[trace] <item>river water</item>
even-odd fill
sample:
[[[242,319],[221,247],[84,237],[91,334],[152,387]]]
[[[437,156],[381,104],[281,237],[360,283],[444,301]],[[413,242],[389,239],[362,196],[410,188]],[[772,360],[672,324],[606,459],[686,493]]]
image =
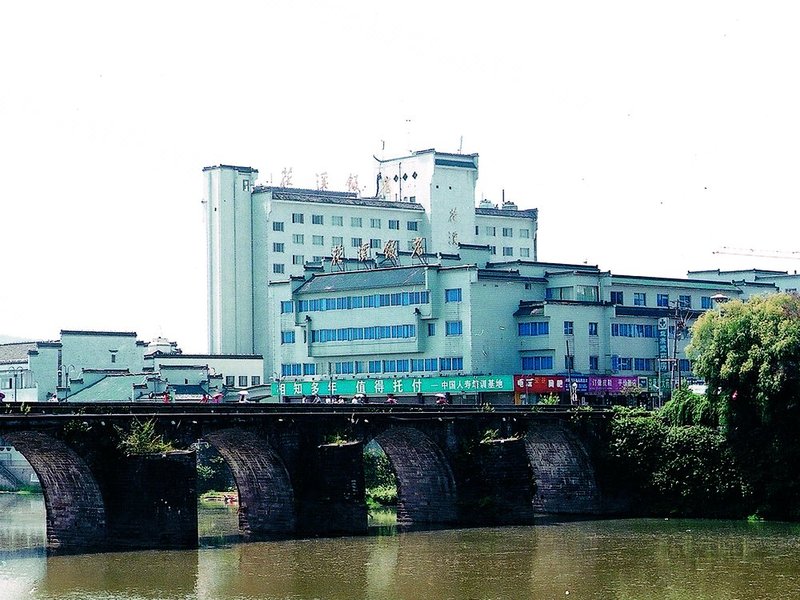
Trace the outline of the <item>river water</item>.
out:
[[[689,520],[636,519],[622,520],[545,521],[532,527],[482,528],[327,539],[309,539],[261,543],[232,543],[224,537],[236,521],[233,511],[201,511],[201,549],[182,551],[154,551],[47,557],[44,552],[44,511],[41,497],[2,495],[0,499],[0,600],[115,600],[398,599],[660,599],[679,600],[716,599],[735,600],[800,598],[800,524]]]

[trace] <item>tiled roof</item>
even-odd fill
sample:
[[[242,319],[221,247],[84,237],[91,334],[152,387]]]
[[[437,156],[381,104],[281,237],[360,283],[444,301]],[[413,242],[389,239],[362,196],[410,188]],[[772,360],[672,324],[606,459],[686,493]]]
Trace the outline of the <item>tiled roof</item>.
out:
[[[351,192],[336,192],[324,190],[313,190],[294,188],[281,188],[256,186],[255,192],[271,191],[274,199],[278,200],[343,205],[412,210],[417,211],[424,211],[424,207],[416,202],[397,202],[374,198],[361,198]]]
[[[375,288],[395,288],[425,284],[425,267],[419,266],[405,267],[354,271],[337,273],[330,273],[314,276],[296,290],[297,294],[335,293],[350,290],[355,290]]]
[[[81,402],[126,402],[136,400],[133,396],[133,389],[134,385],[142,385],[146,384],[147,374],[138,374],[108,375],[94,384],[75,393],[69,396],[68,401]]]
[[[475,208],[475,214],[478,215],[506,217],[523,217],[536,218],[538,214],[538,209],[511,210],[492,208]]]
[[[27,362],[28,352],[36,349],[36,342],[18,342],[16,343],[0,344],[0,364],[5,364]]]

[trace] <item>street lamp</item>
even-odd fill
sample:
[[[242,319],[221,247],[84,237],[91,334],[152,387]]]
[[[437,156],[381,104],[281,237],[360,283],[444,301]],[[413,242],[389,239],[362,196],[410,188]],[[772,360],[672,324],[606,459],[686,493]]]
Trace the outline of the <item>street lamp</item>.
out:
[[[13,401],[16,402],[17,400],[17,390],[19,386],[18,378],[20,374],[22,374],[27,370],[23,367],[12,367],[11,370],[13,373]],[[23,378],[23,385],[24,383],[24,376]]]
[[[277,389],[279,404],[283,402],[281,390],[281,381],[280,377],[277,372],[273,372],[272,375],[274,383],[275,382]]]
[[[71,365],[63,365],[57,370],[61,374],[63,386],[65,389],[65,394],[64,401],[66,402],[68,398],[69,394],[69,376],[70,370],[77,371],[77,369],[74,365],[70,364]]]

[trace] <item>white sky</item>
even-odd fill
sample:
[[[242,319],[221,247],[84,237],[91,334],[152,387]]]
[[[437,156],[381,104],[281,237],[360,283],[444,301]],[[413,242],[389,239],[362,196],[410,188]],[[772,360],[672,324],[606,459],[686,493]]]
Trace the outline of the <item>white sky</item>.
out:
[[[799,213],[800,111],[798,8],[794,2],[442,2],[407,0],[400,2],[77,2],[4,2],[0,10],[0,334],[54,340],[62,329],[134,330],[146,341],[160,334],[178,342],[185,352],[206,352],[205,238],[201,205],[203,166],[222,163],[256,167],[264,184],[291,165],[296,187],[316,187],[315,174],[327,170],[331,189],[344,189],[349,172],[357,173],[370,194],[374,174],[372,157],[386,139],[387,155],[430,147],[451,152],[480,153],[480,194],[499,203],[502,191],[522,208],[540,209],[539,260],[587,263],[622,274],[677,276],[705,268],[800,269],[800,262],[712,254],[723,247],[800,252],[796,221]]]

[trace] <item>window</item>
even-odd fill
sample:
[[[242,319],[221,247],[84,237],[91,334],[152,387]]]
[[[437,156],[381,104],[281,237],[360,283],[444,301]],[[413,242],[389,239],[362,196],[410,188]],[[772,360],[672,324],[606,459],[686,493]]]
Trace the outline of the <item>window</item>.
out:
[[[502,227],[502,236],[505,237],[513,237],[513,228],[507,227],[509,228],[504,227],[503,229]]]
[[[566,335],[573,335],[574,333],[574,322],[572,321],[564,321],[563,326],[565,336]]]
[[[116,355],[113,351],[110,355],[111,363],[116,363]]]
[[[615,337],[632,337],[653,338],[657,337],[655,325],[649,324],[639,324],[611,323],[611,335]]]
[[[273,252],[280,253],[284,252],[285,250],[285,244],[283,243],[273,243]]]
[[[430,337],[435,336],[436,326],[436,324],[431,322],[432,323],[428,323],[428,328],[427,326],[428,332],[428,336]]]
[[[388,228],[391,230],[399,230],[400,228],[400,220],[390,219],[388,222]]]
[[[461,288],[455,288],[451,289],[445,289],[445,303],[456,302],[462,302],[462,292]]]
[[[610,291],[610,298],[611,304],[615,304],[620,305],[624,304],[623,292],[619,291]]]
[[[368,373],[380,373],[382,370],[382,362],[379,360],[368,361]]]
[[[331,219],[331,224],[335,226],[343,226],[343,217],[341,216],[332,216]]]
[[[453,357],[452,360],[452,369],[458,371],[463,370],[463,357]]]
[[[304,234],[294,234],[293,233],[292,238],[293,243],[298,244],[304,244]]]
[[[249,179],[246,179],[242,180],[242,190],[245,191],[249,191],[251,187],[251,183]]]
[[[553,356],[527,356],[522,358],[522,369],[528,371],[553,370]]]
[[[528,239],[530,237],[530,233],[529,229],[520,229],[519,232],[519,237],[522,238]]]
[[[416,221],[408,221],[407,224],[407,230],[410,231],[418,231],[418,222]]]
[[[520,248],[520,256],[524,258],[526,258],[530,257],[530,249],[528,248]]]
[[[632,367],[632,358],[628,357],[618,357],[618,370],[623,371],[629,371],[633,370]]]
[[[324,236],[322,235],[313,235],[312,238],[312,244],[320,246],[324,245]]]
[[[496,255],[497,253],[497,247],[494,245],[490,245],[489,247],[491,256],[492,255]]]
[[[300,224],[304,223],[304,217],[303,213],[293,213],[292,216],[292,223],[296,223]]]
[[[293,301],[290,300],[286,301],[281,301],[280,306],[282,314],[290,313],[294,313],[294,305]]]
[[[352,247],[360,247],[362,243],[362,238],[358,237],[355,237],[351,238],[351,243]]]
[[[380,229],[381,227],[381,219],[379,218],[371,218],[370,221],[370,227]]]
[[[281,274],[285,272],[285,268],[284,264],[280,263],[276,263],[274,264],[273,265],[273,273],[277,274]]]
[[[302,371],[303,375],[317,375],[317,367],[316,363],[303,363],[302,367]]]
[[[383,372],[387,373],[391,373],[396,372],[396,361],[394,360],[384,360],[383,363]]]
[[[589,369],[594,371],[599,370],[599,357],[597,356],[589,356]]]
[[[339,246],[343,245],[343,238],[340,236],[332,236],[332,245],[335,246]]]
[[[682,308],[691,308],[692,304],[690,295],[680,295],[679,298],[679,307]]]
[[[281,344],[291,344],[295,343],[295,331],[281,331]]]
[[[381,240],[376,238],[372,238],[374,239],[370,239],[370,248],[375,249],[383,248],[382,247]]]
[[[323,215],[316,215],[312,214],[312,224],[319,225],[323,225],[324,223],[324,219]]]
[[[491,236],[496,236],[496,227],[494,226],[486,226],[485,231],[486,235]]]
[[[502,252],[503,256],[513,256],[513,247],[503,247]]]
[[[518,324],[518,336],[530,336],[549,335],[549,322],[544,321],[540,322],[524,322]]]
[[[362,227],[362,218],[360,217],[351,217],[351,226],[354,227]]]
[[[301,372],[301,363],[291,363],[289,364],[281,364],[281,376],[299,376]]]
[[[701,308],[704,309],[711,309],[712,307],[712,301],[711,297],[703,296],[701,298]]]
[[[336,362],[334,365],[334,370],[335,374],[350,374],[354,373],[354,366],[352,361],[345,361],[343,362]]]
[[[424,359],[410,359],[411,365],[411,372],[417,372],[424,371]]]
[[[656,371],[655,364],[656,362],[654,358],[634,358],[634,370],[639,371]]]
[[[565,355],[564,366],[565,364],[564,369],[569,371],[574,370],[574,356],[572,355]]]
[[[229,387],[233,387],[235,384],[235,377],[233,376],[226,376],[225,386]]]
[[[646,293],[634,293],[634,306],[646,306]]]
[[[292,261],[293,265],[303,265],[305,261],[304,260],[304,255],[293,255]]]
[[[556,287],[546,288],[545,293],[547,300],[574,300],[574,292],[573,288],[569,286],[563,287]]]
[[[445,336],[458,336],[462,335],[462,321],[459,320],[455,321],[446,321],[445,326]]]
[[[667,294],[657,294],[657,306],[660,307],[668,307],[669,305],[669,295]]]
[[[284,231],[284,223],[279,221],[275,221],[272,223],[272,227],[273,231],[280,232]]]
[[[404,373],[409,371],[409,359],[398,359],[396,362],[396,368],[397,372]]]
[[[255,386],[260,385],[261,381],[261,380],[260,376],[251,376],[251,386]]]
[[[591,336],[597,336],[598,334],[598,323],[596,322],[591,322],[589,323],[588,334]]]
[[[238,377],[238,383],[239,387],[247,387],[248,376],[244,375]]]

